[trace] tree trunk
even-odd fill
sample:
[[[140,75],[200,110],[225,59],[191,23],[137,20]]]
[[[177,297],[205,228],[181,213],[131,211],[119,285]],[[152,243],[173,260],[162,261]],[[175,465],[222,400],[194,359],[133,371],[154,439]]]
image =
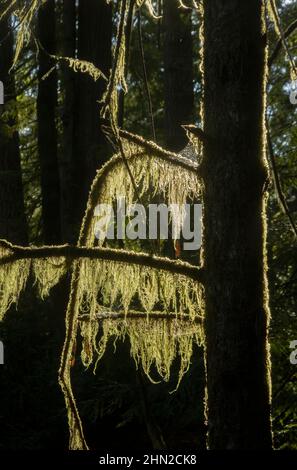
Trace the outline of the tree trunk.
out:
[[[57,75],[55,70],[51,71],[50,75],[45,78],[45,75],[51,70],[54,65],[54,61],[50,58],[48,54],[55,54],[56,50],[56,39],[55,35],[56,29],[55,6],[55,0],[49,0],[40,7],[38,14],[38,35],[42,48],[39,54],[39,65],[38,78],[39,82],[37,104],[38,134],[38,144],[41,173],[42,215],[44,240],[46,244],[59,243],[61,238],[60,215],[60,192],[59,171],[57,149],[56,113],[57,97]]]
[[[127,77],[128,69],[129,69],[130,55],[131,40],[132,32],[132,26],[134,14],[135,0],[132,0],[129,5],[129,9],[127,15],[127,22],[125,34],[126,47],[125,68],[125,77]],[[125,94],[122,88],[119,92],[118,115],[118,124],[120,128],[124,128],[125,108]]]
[[[63,125],[63,138],[62,151],[60,157],[61,195],[61,222],[62,238],[63,242],[72,243],[76,241],[76,228],[73,203],[75,195],[74,182],[74,166],[73,157],[74,153],[75,95],[76,74],[66,63],[62,65],[62,86],[64,93],[64,97],[62,105],[63,109],[62,119]],[[75,57],[76,53],[76,0],[64,0],[62,10],[61,55],[67,57]]]
[[[75,219],[80,225],[86,205],[91,183],[98,169],[108,158],[108,149],[104,135],[100,127],[100,100],[107,84],[101,80],[95,81],[86,74],[77,74],[76,101],[76,111],[78,117],[75,124],[74,184],[75,192],[74,207],[76,208]],[[106,75],[109,75],[111,64],[112,8],[111,4],[107,5],[105,0],[80,0],[78,14],[78,59],[90,61]]]
[[[0,79],[3,84],[5,97],[4,101],[4,105],[0,105],[0,199],[1,203],[0,208],[0,238],[7,239],[13,243],[26,244],[27,240],[27,227],[25,214],[19,145],[19,137],[16,129],[17,123],[16,93],[14,75],[8,71],[12,65],[13,53],[13,36],[10,29],[9,19],[2,19],[0,25],[0,36],[1,40],[0,47]],[[4,118],[5,111],[7,113]]]
[[[163,13],[164,41],[164,63],[165,85],[165,135],[167,148],[173,151],[179,151],[185,147],[187,143],[187,138],[184,131],[181,127],[182,124],[192,124],[194,117],[193,70],[193,44],[191,32],[191,16],[190,12],[179,9],[176,1],[170,0],[164,0]]]
[[[256,0],[243,1],[239,0],[204,0],[204,129],[206,136],[205,152],[202,172],[205,180],[204,249],[204,262],[206,273],[206,347],[208,443],[210,449],[270,449],[272,445],[270,410],[270,366],[269,347],[267,338],[269,318],[266,254],[266,194],[267,166],[265,158],[265,135],[264,126],[266,59],[266,39],[264,9],[264,1]]]

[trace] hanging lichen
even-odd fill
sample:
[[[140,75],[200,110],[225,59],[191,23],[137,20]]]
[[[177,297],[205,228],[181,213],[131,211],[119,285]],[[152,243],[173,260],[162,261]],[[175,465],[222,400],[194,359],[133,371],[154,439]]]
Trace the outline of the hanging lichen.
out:
[[[96,216],[94,218],[94,208],[99,204],[105,204],[112,205],[114,201],[124,196],[127,205],[134,204],[139,195],[150,194],[151,199],[157,194],[162,196],[163,200],[169,205],[178,205],[181,209],[186,202],[198,196],[200,192],[200,183],[197,171],[198,164],[184,157],[165,151],[156,145],[131,134],[122,132],[121,137],[126,159],[135,181],[131,181],[127,166],[123,164],[121,154],[116,155],[98,172],[91,189],[90,197],[85,219],[86,233],[85,246],[94,246],[97,242],[95,235]],[[135,191],[135,185],[139,190],[137,195]],[[182,225],[183,220],[179,220],[179,225]]]
[[[54,286],[58,284],[60,280],[66,273],[66,260],[63,258],[54,258],[43,259],[37,259],[33,260],[33,269],[35,280],[41,300],[45,298],[49,295],[50,291]]]
[[[104,354],[109,338],[113,338],[115,342],[128,336],[131,344],[131,354],[137,365],[141,364],[146,374],[151,378],[153,366],[162,379],[168,380],[172,363],[175,357],[180,356],[179,384],[183,374],[187,371],[191,361],[193,341],[200,344],[202,340],[203,297],[201,284],[195,277],[170,272],[159,266],[159,270],[136,262],[131,263],[108,259],[97,259],[81,258],[73,263],[71,291],[66,317],[66,336],[61,361],[59,376],[67,407],[70,432],[70,449],[87,449],[81,421],[71,386],[71,364],[76,345],[79,324],[81,324],[82,345],[81,358],[86,368],[96,364]],[[156,145],[130,133],[119,131],[121,143],[131,174],[124,163],[121,152],[113,157],[98,173],[91,188],[89,199],[79,238],[79,246],[93,247],[99,245],[95,235],[95,225],[94,209],[99,204],[112,204],[115,199],[125,195],[127,205],[137,200],[136,188],[143,194],[148,190],[161,194],[167,203],[183,205],[190,198],[198,197],[200,185],[197,173],[198,164],[181,156],[165,151]],[[162,311],[163,318],[153,317],[155,309]],[[102,312],[112,312],[108,319],[102,317]],[[124,315],[120,322],[118,317],[119,311]],[[136,316],[132,313],[135,309],[139,312]],[[120,258],[121,250],[117,250]]]
[[[36,254],[30,258],[30,249],[23,253],[21,249],[10,250],[5,244],[0,253],[0,285],[1,317],[12,303],[17,302],[31,271],[41,298],[45,298],[70,266],[72,271],[70,295],[66,315],[66,333],[59,372],[59,381],[65,398],[70,432],[70,449],[88,449],[71,383],[71,372],[79,330],[82,338],[81,361],[87,367],[96,366],[103,355],[110,340],[116,341],[129,337],[131,355],[137,366],[141,366],[149,378],[154,382],[157,375],[168,382],[173,361],[178,357],[180,361],[178,384],[190,366],[194,343],[201,344],[203,340],[203,288],[197,275],[187,275],[186,265],[172,260],[158,259],[158,267],[143,255],[143,264],[133,257],[133,262],[128,260],[129,254],[120,250],[114,250],[112,259],[103,256],[103,247],[101,257],[83,256],[68,255],[62,256],[55,254],[51,256],[49,247],[47,257]],[[118,198],[125,197],[127,205],[133,204],[148,193],[153,197],[158,195],[169,205],[181,206],[200,196],[200,182],[198,176],[198,161],[165,151],[153,143],[145,141],[139,137],[120,130],[117,123],[119,90],[127,91],[125,76],[126,38],[127,17],[131,0],[118,0],[118,28],[113,53],[113,64],[103,99],[102,116],[109,119],[112,137],[120,151],[97,173],[91,189],[77,247],[69,248],[84,249],[98,246],[95,230],[96,219],[94,211],[98,204],[113,204]],[[21,22],[17,33],[16,62],[24,45],[29,39],[31,22],[42,0],[33,0],[16,15]],[[92,64],[65,57],[57,59],[67,61],[69,66],[80,72],[89,73],[95,81],[103,75]],[[151,0],[135,0],[136,9],[146,4],[152,16],[157,17]],[[11,256],[11,262],[1,263],[6,256]],[[174,262],[176,270],[169,268],[164,267]],[[183,215],[179,221],[181,226]]]
[[[116,40],[113,55],[113,63],[107,87],[102,99],[102,109],[101,114],[105,119],[109,116],[113,130],[117,132],[118,101],[118,93],[120,89],[127,93],[127,86],[125,76],[126,39],[125,31],[130,0],[120,0],[119,13],[119,19]]]
[[[16,40],[15,53],[12,67],[15,66],[19,58],[21,52],[25,45],[29,42],[31,35],[31,25],[34,17],[39,8],[42,4],[44,0],[33,0],[29,2],[29,5],[26,1],[24,5],[21,9],[14,10],[13,13],[16,18],[18,22],[18,26],[16,29]]]
[[[79,279],[77,286],[76,307],[78,314],[85,319],[81,324],[81,332],[83,339],[81,356],[83,364],[87,367],[102,357],[105,351],[109,338],[122,339],[127,335],[131,344],[131,355],[137,363],[142,365],[144,371],[150,379],[151,368],[154,364],[161,378],[168,381],[172,362],[176,356],[181,356],[179,380],[188,369],[191,361],[193,339],[200,344],[202,340],[201,319],[203,315],[202,286],[188,277],[146,267],[108,261],[88,260],[81,260]],[[158,326],[159,320],[154,319],[154,310],[157,306],[163,313],[163,318]],[[98,334],[98,323],[101,319],[102,323],[103,334],[97,348],[96,341]],[[133,309],[135,305],[142,307],[143,311],[137,313],[137,320],[134,326]],[[124,318],[121,322],[116,315],[118,311],[123,312]],[[104,319],[106,312],[112,312],[108,319]]]
[[[80,264],[80,273],[78,284],[77,300],[80,311],[84,313],[88,312],[91,318],[95,318],[101,305],[113,309],[122,309],[126,315],[135,302],[148,314],[160,305],[166,311],[173,312],[177,315],[188,314],[191,320],[195,320],[196,316],[201,314],[201,289],[200,284],[188,277],[155,269],[145,266],[102,260],[81,259]]]
[[[17,261],[3,265],[0,265],[0,322],[4,317],[5,313],[8,311],[12,304],[17,304],[21,293],[25,287],[29,276],[31,263],[30,259],[24,259]],[[11,253],[10,249],[0,246],[0,259],[9,256]]]
[[[201,345],[203,338],[203,331],[201,323],[170,317],[166,318],[153,314],[148,318],[137,313],[133,319],[133,314],[128,318],[112,318],[115,313],[111,313],[109,318],[99,318],[91,322],[84,320],[80,322],[80,330],[82,338],[82,349],[81,356],[83,364],[88,368],[95,360],[94,373],[99,361],[103,356],[109,341],[113,341],[114,349],[118,340],[123,341],[127,335],[129,339],[131,355],[135,362],[137,368],[141,365],[142,369],[152,382],[156,383],[157,378],[151,378],[154,371],[165,381],[169,381],[171,369],[174,360],[178,357],[180,361],[180,366],[178,376],[178,386],[184,374],[188,371],[191,361],[193,350],[193,344]]]
[[[21,259],[14,258],[15,253],[12,246],[10,250],[8,242],[5,247],[4,243],[0,245],[0,322],[4,317],[5,313],[8,311],[12,304],[17,304],[21,293],[24,291],[31,271],[33,275],[33,281],[36,283],[40,297],[43,299],[49,295],[51,289],[59,282],[61,278],[66,272],[66,262],[64,258],[54,258],[56,257],[32,259],[28,257]],[[9,260],[11,256],[11,262]]]

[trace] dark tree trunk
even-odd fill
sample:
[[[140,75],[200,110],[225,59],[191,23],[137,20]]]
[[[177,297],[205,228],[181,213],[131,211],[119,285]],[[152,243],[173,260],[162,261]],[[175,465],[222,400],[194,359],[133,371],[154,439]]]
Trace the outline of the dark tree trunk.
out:
[[[62,64],[62,86],[64,91],[62,123],[63,121],[63,143],[60,158],[61,192],[61,222],[62,238],[63,242],[74,242],[76,235],[76,226],[74,216],[74,208],[73,206],[75,194],[74,185],[74,165],[73,161],[74,149],[74,127],[75,105],[75,95],[76,73],[66,64]],[[61,55],[67,57],[75,57],[76,53],[76,4],[75,0],[63,0],[62,15],[62,27],[61,36],[62,40]]]
[[[125,76],[126,78],[129,67],[130,55],[130,51],[132,31],[132,26],[134,14],[135,0],[132,0],[129,5],[129,9],[127,15],[127,22],[125,34],[126,47],[125,70]],[[120,128],[124,128],[125,108],[125,95],[123,90],[121,89],[119,93],[118,116],[118,124]]]
[[[0,26],[0,36],[1,40],[0,49],[0,79],[4,87],[4,105],[0,105],[0,213],[0,238],[7,239],[13,243],[26,244],[27,240],[27,227],[25,214],[19,145],[19,137],[16,129],[17,123],[16,94],[14,75],[8,71],[12,65],[13,53],[13,40],[8,19],[2,19]],[[10,109],[11,113],[4,118],[3,113]]]
[[[38,132],[38,144],[41,172],[42,213],[44,242],[48,244],[57,243],[61,240],[60,212],[60,190],[59,171],[57,151],[56,110],[57,100],[57,75],[55,70],[51,71],[50,75],[44,78],[54,65],[54,61],[50,58],[48,54],[55,54],[56,50],[56,33],[55,0],[49,0],[39,8],[38,17],[38,35],[42,48],[39,54],[39,67],[38,76],[39,82],[37,104]]]
[[[165,84],[165,135],[167,147],[171,150],[175,151],[179,151],[184,148],[187,143],[187,138],[181,125],[193,123],[194,106],[193,83],[193,45],[191,31],[191,14],[178,8],[178,3],[173,0],[164,0],[163,13],[164,39],[164,62]]]
[[[74,183],[75,193],[74,204],[75,210],[75,220],[80,223],[85,209],[90,186],[98,168],[108,159],[108,150],[105,138],[100,126],[100,100],[107,84],[101,80],[95,81],[85,74],[77,74],[76,105],[77,118],[75,124]],[[108,76],[111,65],[112,5],[107,5],[105,0],[80,0],[78,14],[78,59],[86,60],[91,62]]]
[[[264,123],[266,61],[266,42],[264,8],[264,0],[229,0],[204,0],[204,129],[206,134],[205,157],[202,171],[205,178],[204,251],[204,261],[206,273],[206,342],[208,443],[211,449],[270,449],[272,445],[270,414],[270,362],[268,340],[269,315],[266,264],[266,200],[265,187],[267,176]]]

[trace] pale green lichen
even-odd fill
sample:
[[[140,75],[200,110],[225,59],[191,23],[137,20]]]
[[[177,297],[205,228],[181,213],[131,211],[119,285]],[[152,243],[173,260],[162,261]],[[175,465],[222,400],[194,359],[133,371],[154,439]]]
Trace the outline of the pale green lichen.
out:
[[[35,280],[38,290],[39,294],[42,299],[46,298],[49,294],[51,289],[58,284],[61,278],[65,275],[67,270],[65,258],[60,257],[60,258],[37,259],[33,260],[32,264]]]
[[[201,325],[197,320],[203,316],[202,288],[200,284],[182,275],[172,274],[167,272],[146,267],[108,261],[82,260],[80,264],[76,310],[85,317],[81,324],[81,332],[83,339],[81,356],[83,364],[88,367],[94,362],[97,356],[96,364],[104,354],[109,338],[122,339],[127,335],[130,339],[131,349],[131,355],[137,364],[141,364],[145,373],[150,377],[153,364],[163,380],[169,380],[171,366],[175,357],[180,356],[180,364],[179,381],[188,369],[191,362],[193,340],[199,344],[203,341]],[[127,316],[134,304],[142,306],[143,312],[143,318],[133,319],[133,314],[122,320],[110,317],[106,319],[102,317],[102,332],[98,327],[101,312],[122,310]],[[168,315],[168,319],[155,319],[152,312],[158,307]],[[96,343],[99,330],[102,335],[97,348]],[[173,312],[176,318],[171,318]]]
[[[24,290],[26,286],[30,273],[33,272],[33,276],[38,289],[39,296],[43,299],[49,295],[51,289],[59,282],[61,278],[66,272],[66,263],[64,258],[56,258],[34,259],[27,258],[16,260],[0,265],[0,321],[3,319],[5,314],[13,304],[18,304],[19,297]],[[4,247],[0,247],[0,260],[9,256],[13,255],[13,250]]]
[[[29,276],[31,263],[30,259],[25,259],[16,261],[4,265],[0,265],[0,321],[2,321],[6,312],[8,311],[12,304],[17,304],[21,293],[24,289],[26,285]],[[11,254],[10,250],[0,247],[0,259]]]
[[[125,197],[126,205],[131,205],[137,201],[137,196],[143,196],[149,193],[152,200],[158,194],[169,205],[176,205],[181,208],[190,200],[192,200],[200,194],[201,185],[197,174],[194,170],[190,171],[182,165],[173,165],[172,161],[161,158],[153,148],[146,148],[142,146],[123,138],[122,141],[126,159],[133,175],[134,185],[131,179],[126,165],[124,165],[120,155],[115,155],[113,165],[111,160],[108,164],[111,170],[106,173],[106,168],[104,167],[99,171],[95,180],[91,191],[92,195],[89,202],[89,210],[94,210],[97,205],[102,204],[112,205],[118,199]],[[93,246],[98,243],[95,235],[96,217],[93,216],[90,220],[86,229],[87,233],[85,242],[86,246]],[[184,212],[180,210],[180,220],[176,219],[179,230],[183,222]],[[138,194],[135,194],[135,185],[139,190]],[[100,244],[104,243],[104,239],[102,239]],[[193,161],[188,163],[193,166]]]
[[[114,349],[118,340],[122,341],[127,337],[129,338],[131,356],[134,360],[137,368],[141,366],[143,370],[150,380],[155,384],[159,377],[153,378],[152,375],[157,373],[162,380],[169,381],[173,362],[178,356],[180,363],[178,378],[178,385],[184,375],[190,367],[194,344],[201,345],[203,338],[202,327],[198,323],[176,319],[155,319],[153,314],[151,318],[147,318],[144,313],[143,319],[138,317],[133,320],[133,315],[125,319],[103,319],[101,323],[100,336],[98,333],[98,324],[94,322],[81,322],[80,326],[83,338],[82,361],[88,367],[93,361],[95,356],[97,356],[97,360],[95,364],[95,371],[99,360],[103,357],[109,341],[113,341]]]

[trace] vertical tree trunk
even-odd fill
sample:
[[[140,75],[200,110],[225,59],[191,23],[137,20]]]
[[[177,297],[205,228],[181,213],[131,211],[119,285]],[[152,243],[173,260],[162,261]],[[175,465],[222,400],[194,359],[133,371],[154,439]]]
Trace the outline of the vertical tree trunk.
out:
[[[58,243],[61,238],[60,215],[60,191],[59,172],[57,150],[57,135],[55,115],[57,100],[57,75],[55,69],[44,80],[44,77],[51,69],[55,64],[48,54],[55,54],[56,50],[56,35],[55,0],[49,0],[40,7],[38,14],[38,35],[42,48],[39,54],[39,67],[38,76],[39,82],[37,104],[38,132],[38,144],[41,172],[42,212],[44,238],[45,244]]]
[[[181,127],[182,124],[188,124],[193,123],[194,106],[193,83],[193,45],[191,31],[191,15],[189,11],[184,11],[178,8],[177,2],[173,0],[164,0],[163,13],[164,37],[164,62],[165,84],[165,134],[167,147],[171,150],[178,151],[184,148],[187,142],[187,139],[184,131]]]
[[[266,264],[266,241],[265,184],[267,176],[264,123],[266,61],[266,39],[264,9],[264,0],[229,0],[204,0],[204,129],[207,137],[203,168],[205,181],[204,248],[204,261],[206,273],[206,343],[208,444],[211,449],[269,449],[272,445],[270,414],[270,362],[267,336],[269,317]]]
[[[125,78],[127,75],[129,67],[130,55],[130,51],[132,31],[132,26],[134,14],[135,0],[132,0],[129,5],[129,9],[127,15],[127,22],[125,34],[126,47],[125,68]],[[125,109],[125,94],[122,88],[119,93],[118,114],[118,124],[121,129],[124,125]]]
[[[14,75],[8,71],[12,65],[13,51],[13,36],[10,30],[9,19],[2,19],[0,25],[0,36],[1,40],[0,49],[0,79],[3,84],[5,97],[4,101],[4,105],[0,105],[0,214],[0,238],[4,238],[14,243],[25,244],[27,241],[27,228],[25,214],[20,158],[19,143],[19,137],[16,129],[17,123],[16,95]],[[4,118],[4,112],[8,113]]]
[[[80,223],[84,212],[91,183],[98,169],[108,158],[108,152],[105,138],[100,127],[100,100],[107,84],[101,80],[95,81],[85,74],[77,74],[76,101],[76,110],[78,117],[75,124],[75,172],[74,176],[75,194],[76,220]],[[111,65],[112,5],[107,5],[105,0],[80,0],[78,12],[78,58],[91,62],[108,76]]]
[[[62,151],[60,157],[61,195],[61,221],[62,241],[71,243],[75,242],[76,232],[73,203],[75,195],[74,182],[74,165],[73,161],[74,149],[74,137],[75,95],[76,73],[66,64],[62,64],[62,86],[64,91],[63,108],[63,138]],[[76,53],[76,0],[64,0],[62,8],[61,55],[67,57],[75,57]]]

